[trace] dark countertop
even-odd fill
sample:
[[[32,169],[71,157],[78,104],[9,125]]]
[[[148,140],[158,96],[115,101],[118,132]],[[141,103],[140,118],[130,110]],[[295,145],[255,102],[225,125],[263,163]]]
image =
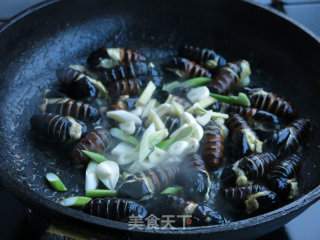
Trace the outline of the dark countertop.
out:
[[[20,202],[7,192],[0,188],[0,233],[1,239],[41,239],[33,230],[28,221],[27,211]],[[317,202],[302,214],[281,228],[265,236],[260,238],[260,240],[282,239],[287,240],[302,240],[306,239],[311,240],[316,239],[320,239],[320,227],[319,223],[320,209],[320,202]],[[314,0],[285,0],[287,1],[282,1],[285,12],[291,17],[302,23],[317,34],[320,35],[320,26],[319,22],[320,16],[320,1]],[[30,0],[26,1],[22,0],[1,0],[0,15],[0,19],[6,19],[12,16],[26,8],[34,4],[41,2],[40,0]],[[254,0],[257,2],[268,5],[270,4],[271,0]]]

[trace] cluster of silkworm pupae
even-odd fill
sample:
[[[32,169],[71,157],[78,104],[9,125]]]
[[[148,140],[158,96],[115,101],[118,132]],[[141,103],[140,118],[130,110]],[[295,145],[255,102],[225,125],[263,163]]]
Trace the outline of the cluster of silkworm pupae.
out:
[[[93,199],[83,209],[85,213],[108,219],[127,222],[132,214],[137,215],[143,220],[151,213],[158,215],[191,215],[192,226],[222,224],[227,221],[217,209],[212,208],[207,204],[213,182],[211,174],[225,164],[220,179],[223,197],[229,201],[237,208],[243,208],[247,214],[259,214],[276,208],[280,203],[294,198],[298,192],[297,175],[301,166],[302,157],[298,150],[309,131],[310,125],[308,120],[297,118],[297,112],[291,103],[273,93],[265,91],[261,88],[248,88],[250,71],[249,63],[245,60],[229,62],[213,50],[186,45],[178,53],[178,57],[173,57],[171,61],[163,65],[165,72],[173,73],[180,78],[207,77],[213,80],[206,85],[211,93],[227,95],[239,90],[247,94],[251,103],[250,108],[234,105],[222,108],[219,102],[211,108],[230,114],[225,124],[230,133],[227,138],[221,125],[211,119],[203,128],[203,135],[198,152],[187,155],[181,164],[175,164],[148,169],[131,174],[118,186],[116,198]],[[31,126],[36,136],[57,143],[70,145],[70,157],[75,164],[87,164],[90,158],[81,151],[86,150],[102,154],[111,149],[113,140],[108,130],[113,121],[105,121],[105,110],[132,110],[140,94],[150,80],[160,89],[163,83],[163,74],[138,51],[124,48],[110,48],[102,47],[91,53],[87,60],[88,68],[74,66],[57,70],[57,77],[60,83],[60,90],[45,90],[40,108],[41,113],[32,116],[30,120]],[[190,109],[193,105],[186,97],[187,89],[174,89],[171,93],[177,103],[181,104],[185,110]],[[178,118],[167,117],[162,120],[170,133],[181,126]],[[183,188],[183,196],[158,194],[163,190],[176,184]],[[160,90],[155,98],[164,101],[169,94]],[[146,128],[140,126],[133,135],[139,139]],[[234,160],[232,164],[228,164],[227,160]],[[178,226],[185,223],[175,222]]]

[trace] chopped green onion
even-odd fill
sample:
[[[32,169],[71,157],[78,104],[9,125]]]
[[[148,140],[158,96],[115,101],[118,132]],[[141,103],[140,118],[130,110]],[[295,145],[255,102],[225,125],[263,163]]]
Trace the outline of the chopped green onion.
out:
[[[46,173],[46,178],[50,184],[55,190],[60,191],[67,191],[67,188],[66,187],[59,177],[55,174],[51,172],[47,172],[49,173]]]
[[[195,87],[196,87],[212,81],[212,79],[210,78],[203,77],[199,77],[197,78],[193,78],[189,80],[185,81],[180,84],[184,85],[182,86],[186,88],[192,87],[190,88]]]
[[[156,147],[157,147],[164,150],[168,149],[173,142],[182,140],[188,137],[190,137],[193,132],[194,129],[193,126],[186,126],[186,127],[181,129],[174,137],[170,137],[170,138],[163,141],[156,145]]]
[[[162,90],[170,92],[171,91],[175,88],[180,87],[187,88],[191,88],[199,86],[209,82],[213,80],[211,78],[199,77],[197,78],[193,78],[182,82],[178,82],[176,81],[169,84],[165,84],[162,89]]]
[[[168,139],[167,139],[163,141],[156,145],[156,147],[157,147],[164,150],[168,149],[170,146],[175,140],[175,138],[170,138]]]
[[[98,153],[92,152],[85,150],[80,150],[84,153],[90,158],[98,163],[100,163],[107,160],[105,157]]]
[[[178,195],[181,193],[182,189],[181,187],[167,187],[167,188],[160,193],[161,194],[165,194],[163,195],[167,194],[171,194]]]
[[[157,131],[151,134],[150,134],[148,142],[150,148],[156,145],[162,141],[166,138],[167,138],[169,134],[167,129],[164,129]]]
[[[61,205],[71,207],[81,207],[85,206],[88,202],[92,200],[90,197],[79,196],[76,196],[72,197],[66,198],[61,201],[60,202]]]
[[[237,95],[239,96],[227,96],[211,93],[210,96],[211,96],[222,102],[225,102],[234,105],[241,105],[247,107],[251,106],[250,105],[250,101],[246,94],[245,94],[241,92]]]
[[[177,81],[175,81],[168,84],[164,84],[162,88],[163,91],[165,91],[169,92],[176,88],[181,86],[181,83]]]
[[[191,136],[194,130],[194,127],[192,126],[187,126],[183,128],[182,127],[181,131],[178,132],[176,136],[175,134],[175,141],[179,141],[187,138]]]
[[[86,192],[86,196],[89,197],[95,198],[98,197],[113,197],[117,196],[117,191],[115,190],[100,189],[97,189],[93,190],[87,190]]]
[[[139,145],[139,141],[134,137],[126,133],[122,130],[118,128],[111,128],[113,129],[109,129],[111,130],[109,131],[112,136],[127,143],[131,144],[135,146],[137,146]]]

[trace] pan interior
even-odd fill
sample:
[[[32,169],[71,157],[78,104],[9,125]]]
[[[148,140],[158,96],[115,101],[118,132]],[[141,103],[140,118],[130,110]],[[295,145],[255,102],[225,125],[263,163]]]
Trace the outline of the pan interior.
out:
[[[241,3],[228,4],[217,1],[204,2],[190,1],[117,1],[70,1],[60,2],[32,14],[19,21],[0,34],[0,80],[0,103],[1,168],[22,184],[30,187],[35,194],[56,202],[63,197],[84,194],[84,171],[76,168],[68,160],[68,150],[56,145],[35,141],[30,135],[29,120],[32,114],[37,112],[43,90],[47,88],[53,88],[58,83],[55,74],[56,69],[73,64],[85,64],[87,57],[91,51],[103,45],[109,47],[122,46],[140,50],[147,58],[156,63],[164,60],[176,53],[177,48],[186,43],[193,43],[212,48],[229,60],[249,59],[253,71],[251,79],[254,83],[289,99],[297,109],[301,117],[310,118],[312,125],[312,130],[309,136],[308,143],[304,146],[303,163],[299,178],[300,196],[304,195],[320,184],[320,172],[319,151],[320,147],[319,132],[320,113],[317,109],[319,98],[318,84],[320,76],[315,64],[320,62],[319,45],[316,52],[312,52],[312,45],[299,46],[300,35],[289,27],[280,31],[273,28],[271,23],[262,23],[262,19],[257,13],[243,14],[245,4]],[[43,178],[47,171],[55,172],[62,178],[69,189],[67,193],[58,193],[50,189]]]

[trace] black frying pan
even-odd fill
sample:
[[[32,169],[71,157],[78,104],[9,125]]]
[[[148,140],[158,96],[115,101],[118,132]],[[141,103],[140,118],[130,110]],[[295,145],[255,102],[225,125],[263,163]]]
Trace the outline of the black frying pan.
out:
[[[151,238],[157,237],[181,239],[189,238],[233,239],[257,237],[280,227],[302,212],[320,198],[319,124],[320,114],[318,109],[320,74],[320,44],[317,38],[294,22],[277,13],[244,1],[193,1],[189,0],[177,1],[156,0],[152,1],[139,0],[135,1],[115,0],[93,0],[89,1],[51,1],[40,5],[13,19],[0,30],[0,94],[1,178],[2,183],[16,194],[26,206],[51,219],[81,229],[116,236],[123,235]],[[299,179],[300,192],[296,201],[269,213],[259,216],[225,225],[183,229],[148,230],[146,229],[129,231],[127,224],[89,216],[73,209],[62,207],[58,203],[60,197],[84,194],[84,174],[69,163],[66,152],[54,146],[34,141],[29,134],[29,117],[37,110],[42,90],[56,84],[55,69],[75,63],[85,63],[86,58],[92,50],[103,45],[112,46],[124,46],[140,50],[151,60],[159,57],[163,59],[175,52],[177,48],[187,42],[212,47],[228,59],[233,60],[240,58],[248,59],[251,63],[253,71],[252,78],[254,82],[287,97],[297,108],[301,116],[310,118],[313,128],[304,151],[304,160]],[[64,180],[69,189],[68,193],[55,193],[45,183],[44,176],[47,171],[57,172]]]

